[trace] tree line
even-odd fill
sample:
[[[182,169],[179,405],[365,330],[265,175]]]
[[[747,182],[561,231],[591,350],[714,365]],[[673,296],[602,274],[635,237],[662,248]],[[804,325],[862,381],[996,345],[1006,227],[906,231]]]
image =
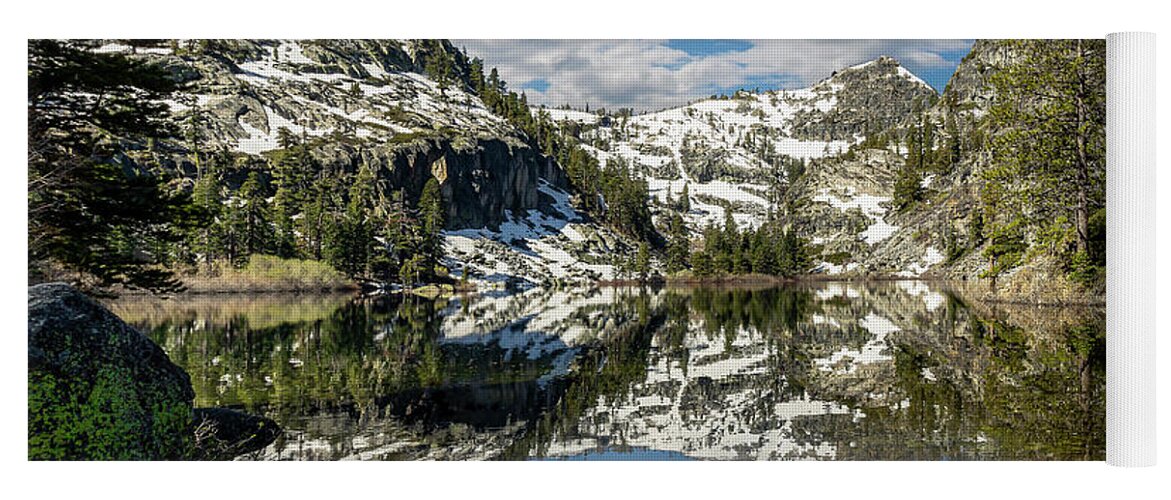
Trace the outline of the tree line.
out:
[[[781,219],[770,213],[760,227],[740,229],[735,221],[730,209],[725,209],[725,219],[723,227],[708,225],[703,232],[703,248],[692,253],[691,257],[694,273],[698,276],[742,275],[753,274],[790,277],[807,273],[811,265],[811,257],[807,242],[790,229],[785,227]]]

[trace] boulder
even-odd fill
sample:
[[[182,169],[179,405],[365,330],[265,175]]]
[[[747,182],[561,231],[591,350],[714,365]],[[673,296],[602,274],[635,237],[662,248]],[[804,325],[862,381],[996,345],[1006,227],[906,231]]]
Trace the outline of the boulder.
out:
[[[195,458],[206,460],[228,460],[240,455],[261,450],[276,439],[281,434],[281,429],[273,420],[226,408],[196,408],[193,412],[193,421],[195,440]]]
[[[193,391],[188,374],[171,362],[160,347],[95,301],[68,285],[56,283],[28,287],[28,451],[30,459],[90,460],[95,459],[136,460],[178,459],[187,456],[192,444],[190,428]]]
[[[193,412],[194,393],[188,374],[170,361],[163,349],[98,303],[66,284],[56,283],[28,287],[28,459],[89,460],[223,459],[258,449],[272,442],[281,431],[274,421],[229,410],[203,409]]]

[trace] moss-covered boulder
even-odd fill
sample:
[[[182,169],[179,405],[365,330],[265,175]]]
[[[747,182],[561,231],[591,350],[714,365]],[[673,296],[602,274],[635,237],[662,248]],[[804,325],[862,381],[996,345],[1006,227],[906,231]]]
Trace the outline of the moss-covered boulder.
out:
[[[65,284],[44,284],[28,287],[28,459],[92,460],[97,459],[130,460],[181,459],[193,454],[192,405],[194,394],[188,375],[171,361],[159,346],[87,296]]]

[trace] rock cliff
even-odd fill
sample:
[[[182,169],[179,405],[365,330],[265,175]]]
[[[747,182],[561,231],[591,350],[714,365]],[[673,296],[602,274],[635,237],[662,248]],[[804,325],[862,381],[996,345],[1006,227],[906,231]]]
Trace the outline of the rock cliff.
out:
[[[539,179],[557,188],[566,188],[564,174],[555,162],[529,147],[523,134],[487,109],[465,84],[468,60],[448,42],[425,40],[208,40],[199,42],[178,40],[168,46],[141,50],[135,55],[163,65],[188,88],[168,101],[183,137],[151,147],[169,152],[169,167],[193,178],[201,167],[224,156],[263,172],[266,168],[254,161],[282,146],[282,136],[310,143],[319,169],[327,174],[352,173],[364,164],[373,166],[387,192],[403,189],[412,197],[417,197],[428,177],[438,178],[449,210],[448,229],[495,227],[506,219],[505,210],[521,211],[540,208]],[[427,56],[434,51],[446,51],[453,60],[453,80],[441,84],[422,74]],[[96,50],[126,53],[130,48],[107,40]]]

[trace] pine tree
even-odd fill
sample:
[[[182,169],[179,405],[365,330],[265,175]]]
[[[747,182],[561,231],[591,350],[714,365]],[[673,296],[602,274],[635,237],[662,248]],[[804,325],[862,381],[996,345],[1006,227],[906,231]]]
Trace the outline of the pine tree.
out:
[[[204,170],[202,162],[202,155],[203,137],[202,130],[206,122],[205,111],[197,105],[194,98],[184,98],[183,102],[189,109],[183,125],[183,133],[188,143],[188,147],[192,155],[196,170],[196,180],[201,179],[204,174]]]
[[[690,237],[685,222],[680,214],[676,213],[670,216],[668,229],[669,237],[667,252],[666,268],[669,273],[679,272],[687,268],[688,264],[690,249]]]
[[[298,230],[301,234],[302,253],[314,260],[322,260],[325,255],[325,247],[334,223],[334,205],[335,197],[332,191],[334,181],[324,176],[319,176],[312,184],[309,190],[310,196],[308,201],[302,205],[302,215],[297,222]]]
[[[648,281],[651,272],[650,265],[649,245],[644,241],[643,242],[639,242],[635,267],[640,282],[644,282]]]
[[[739,256],[734,253],[738,250],[740,239],[737,226],[735,222],[730,208],[725,207],[725,218],[723,231],[717,235],[713,232],[715,237],[712,241],[714,247],[712,252],[713,266],[717,272],[726,273],[732,273],[736,266]]]
[[[374,243],[373,234],[368,217],[368,205],[373,198],[374,182],[374,172],[368,164],[362,164],[358,173],[352,180],[345,212],[337,223],[327,254],[329,262],[339,270],[353,277],[359,277],[367,275],[371,252]]]
[[[271,224],[271,216],[265,195],[265,190],[259,176],[256,172],[252,172],[241,186],[238,193],[239,200],[238,209],[240,215],[237,220],[241,227],[237,231],[240,236],[240,245],[242,257],[254,254],[269,253],[273,235],[273,230]]]
[[[419,202],[419,208],[421,227],[421,240],[418,253],[422,258],[423,269],[421,276],[429,279],[436,276],[436,270],[442,265],[443,251],[442,231],[445,224],[445,208],[440,186],[438,181],[433,177],[425,183]]]
[[[387,229],[387,243],[393,251],[393,263],[399,266],[394,270],[404,287],[416,284],[418,277],[418,270],[421,266],[417,250],[420,242],[420,235],[417,210],[407,204],[405,191],[401,189],[392,196],[390,207],[390,216]]]
[[[28,49],[28,257],[30,280],[62,278],[43,274],[56,266],[76,274],[75,283],[103,288],[119,285],[165,292],[182,288],[172,274],[160,266],[172,257],[158,251],[178,244],[190,229],[205,223],[192,208],[188,195],[169,192],[162,170],[149,168],[155,162],[139,155],[140,163],[132,165],[116,163],[114,159],[125,153],[124,145],[173,136],[174,128],[169,125],[168,106],[159,102],[179,88],[166,71],[155,65],[118,54],[97,54],[78,41],[30,40]]]
[[[376,279],[390,284],[398,275],[402,262],[399,251],[405,230],[403,226],[406,222],[406,210],[403,191],[400,189],[387,195],[383,192],[378,193],[377,200],[372,213],[372,225],[374,238],[382,243],[377,244],[371,258],[371,264],[372,276]]]
[[[472,59],[469,70],[471,81],[471,88],[479,95],[483,95],[485,86],[485,79],[483,61],[478,57]]]
[[[896,182],[894,188],[893,204],[897,210],[904,210],[924,198],[922,183],[924,172],[930,163],[932,135],[931,127],[927,122],[925,115],[919,114],[919,123],[908,130],[906,140],[906,147],[907,153],[903,164],[896,173]]]
[[[691,259],[695,275],[705,277],[714,275],[716,272],[711,256],[705,251],[698,251],[691,256]]]
[[[774,235],[771,230],[771,224],[766,224],[756,231],[752,238],[751,253],[751,268],[754,273],[769,275],[774,275],[778,274],[780,270],[776,264],[776,251],[774,243]]]
[[[806,273],[809,269],[811,260],[808,254],[807,242],[798,237],[796,233],[791,231],[785,231],[780,235],[778,251],[779,265],[779,274],[786,276],[796,276]]]
[[[914,203],[922,200],[924,195],[922,185],[922,173],[912,164],[909,158],[899,169],[897,173],[893,196],[893,202],[896,209],[901,211],[906,209]]]
[[[986,212],[997,216],[993,223],[993,235],[1019,220],[1034,228],[1054,226],[1069,232],[1073,253],[1088,254],[1091,247],[1089,224],[1091,214],[1105,206],[1105,40],[1018,40],[1010,43],[1016,57],[991,77],[997,95],[988,117],[999,132],[992,139],[994,165],[984,172]],[[1092,259],[1104,263],[1105,255],[1094,255]]]
[[[199,261],[206,264],[212,262],[223,255],[223,236],[220,223],[224,207],[222,203],[222,187],[219,182],[218,173],[210,170],[195,181],[192,191],[192,202],[195,208],[203,214],[210,223],[205,227],[192,228],[188,235],[188,240],[192,242],[192,250],[200,257]]]
[[[305,217],[303,210],[312,187],[311,180],[316,165],[309,152],[308,146],[302,143],[284,127],[278,132],[280,144],[285,148],[271,153],[270,164],[276,187],[272,211],[275,230],[273,249],[276,255],[285,258],[292,258],[301,256],[301,248],[309,247],[298,241],[296,216]]]
[[[442,96],[444,96],[452,81],[454,76],[454,62],[451,55],[442,44],[442,42],[434,41],[430,46],[426,61],[424,70],[435,82]]]
[[[288,204],[278,202],[272,210],[274,230],[272,250],[274,254],[282,258],[294,258],[298,257],[295,228],[295,224],[292,216],[295,215]]]
[[[735,275],[742,275],[751,272],[750,263],[750,251],[748,248],[746,235],[741,235],[735,239],[731,240],[732,250],[731,260],[732,266],[728,271]]]

